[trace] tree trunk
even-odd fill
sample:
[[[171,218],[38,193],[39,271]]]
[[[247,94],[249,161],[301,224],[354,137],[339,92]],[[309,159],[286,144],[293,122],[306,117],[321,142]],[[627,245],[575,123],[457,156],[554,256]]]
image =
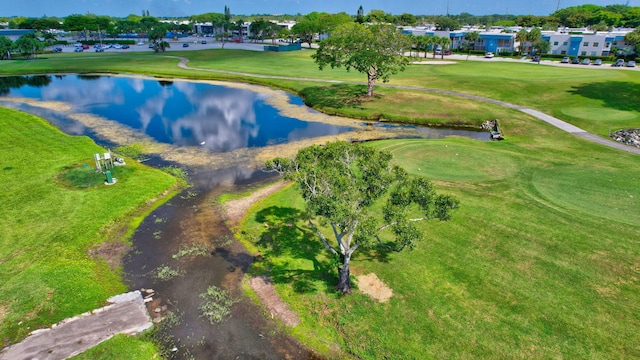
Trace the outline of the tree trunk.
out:
[[[342,255],[343,263],[339,270],[339,282],[336,288],[339,293],[346,294],[351,293],[350,270],[349,265],[350,267],[350,259],[351,253],[344,255]]]
[[[370,70],[368,73],[368,86],[367,97],[372,97],[374,92],[374,87],[377,76],[377,72],[374,68],[374,70]]]

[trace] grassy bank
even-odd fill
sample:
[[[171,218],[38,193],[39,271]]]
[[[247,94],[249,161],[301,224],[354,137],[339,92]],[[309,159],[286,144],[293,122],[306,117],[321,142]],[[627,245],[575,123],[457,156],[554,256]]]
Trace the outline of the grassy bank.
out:
[[[462,204],[450,223],[434,223],[423,226],[426,237],[413,251],[381,255],[361,252],[352,263],[354,276],[374,273],[394,292],[391,300],[382,304],[359,292],[345,297],[338,297],[331,288],[337,283],[337,272],[315,234],[300,217],[303,203],[293,186],[260,203],[247,216],[237,235],[261,253],[263,260],[254,266],[255,273],[269,271],[280,295],[303,319],[300,326],[290,331],[326,355],[340,357],[335,349],[342,349],[354,357],[370,359],[469,358],[639,358],[640,300],[640,183],[640,157],[597,146],[521,117],[504,122],[506,127],[516,126],[532,136],[489,143],[464,139],[428,140],[395,140],[375,142],[370,145],[393,152],[395,161],[412,173],[432,178],[440,191],[458,196]]]
[[[433,95],[410,89],[389,89],[381,86],[375,90],[381,96],[373,101],[355,101],[348,97],[338,97],[335,84],[308,80],[336,81],[365,84],[366,77],[359,73],[342,69],[327,69],[320,71],[310,57],[312,51],[280,53],[233,50],[207,50],[203,51],[172,51],[166,54],[142,53],[105,53],[96,55],[67,53],[49,55],[34,61],[15,60],[3,62],[0,75],[10,75],[65,72],[111,72],[189,78],[241,81],[284,89],[304,96],[308,104],[325,112],[347,116],[374,119],[379,118],[441,125],[448,123],[477,126],[477,119],[501,114],[486,113],[484,107],[470,100],[447,96]],[[413,65],[391,79],[389,85],[419,87],[453,91],[487,97],[537,109],[604,137],[612,130],[640,127],[640,71],[603,67],[578,67],[546,66],[528,62],[513,62],[459,61],[454,64],[440,65],[441,61],[435,60],[432,65]],[[363,93],[360,85],[343,85],[338,89],[348,95]],[[202,70],[189,70],[178,68],[176,56],[189,58],[188,65]],[[260,78],[249,74],[295,78],[299,80]],[[472,104],[471,108],[459,109],[460,104]],[[230,74],[219,71],[230,71],[244,74]]]
[[[118,272],[111,269],[105,260],[117,257],[117,252],[104,251],[99,245],[104,242],[125,243],[127,239],[123,238],[132,220],[144,213],[163,193],[177,185],[176,179],[166,174],[131,161],[121,169],[113,170],[119,180],[114,186],[94,185],[85,176],[94,166],[93,154],[106,151],[87,138],[66,135],[39,118],[10,109],[0,109],[0,177],[4,186],[0,198],[0,298],[0,336],[2,347],[19,340],[34,330],[103,305],[107,297],[126,291]]]

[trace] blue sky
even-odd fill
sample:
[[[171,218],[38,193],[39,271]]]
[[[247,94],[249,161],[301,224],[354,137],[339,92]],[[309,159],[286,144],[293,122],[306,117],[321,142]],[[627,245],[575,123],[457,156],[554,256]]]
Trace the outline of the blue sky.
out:
[[[375,9],[394,14],[409,13],[417,15],[447,14],[447,5],[451,14],[470,13],[474,15],[500,14],[531,15],[548,15],[556,10],[559,1],[561,8],[586,4],[594,4],[602,6],[614,4],[625,4],[628,0],[450,0],[357,0],[322,0],[318,1],[306,0],[151,0],[1,0],[0,16],[26,16],[30,17],[53,16],[66,16],[72,14],[92,14],[122,17],[132,14],[140,15],[143,9],[149,11],[151,16],[185,16],[210,12],[222,13],[226,4],[233,14],[306,14],[314,11],[331,13],[346,12],[354,15],[361,4],[365,13]],[[629,0],[629,6],[640,6],[640,0]]]

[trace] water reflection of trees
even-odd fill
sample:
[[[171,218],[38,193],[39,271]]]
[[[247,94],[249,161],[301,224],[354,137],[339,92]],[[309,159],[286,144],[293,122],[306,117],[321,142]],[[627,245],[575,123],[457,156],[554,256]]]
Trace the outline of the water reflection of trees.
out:
[[[44,87],[50,84],[52,80],[52,76],[48,75],[35,75],[33,76],[16,76],[0,77],[0,95],[6,95],[10,93],[10,89],[17,89],[25,86],[40,87]]]

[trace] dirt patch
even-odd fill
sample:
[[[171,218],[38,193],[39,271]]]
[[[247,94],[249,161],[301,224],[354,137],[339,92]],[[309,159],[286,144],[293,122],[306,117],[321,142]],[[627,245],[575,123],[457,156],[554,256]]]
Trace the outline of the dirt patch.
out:
[[[268,276],[264,275],[249,278],[249,284],[272,317],[280,320],[285,326],[294,327],[300,323],[300,319],[278,295],[273,284]],[[258,201],[265,198],[283,188],[287,183],[282,181],[273,184],[255,191],[251,195],[238,199],[229,201],[224,204],[224,212],[227,220],[232,226],[237,225],[249,208]]]
[[[1,323],[8,312],[8,306],[4,305],[0,305],[0,323]]]
[[[272,318],[279,318],[285,326],[292,327],[299,325],[300,320],[296,313],[289,309],[288,305],[281,300],[268,276],[264,275],[252,277],[248,280],[251,287],[256,293],[270,313]]]
[[[380,302],[385,302],[389,300],[393,295],[393,291],[385,284],[379,279],[375,273],[371,273],[367,275],[361,275],[356,278],[358,287],[361,292],[368,295],[374,299]]]
[[[103,242],[96,247],[87,251],[89,255],[95,258],[99,258],[105,261],[109,266],[112,270],[116,270],[117,268],[121,266],[123,256],[130,250],[130,246],[121,242],[117,241],[113,241],[109,242]]]
[[[250,207],[258,201],[267,197],[286,186],[286,182],[282,181],[278,182],[258,190],[254,192],[250,195],[239,199],[230,200],[223,205],[226,219],[232,227],[238,224]]]

